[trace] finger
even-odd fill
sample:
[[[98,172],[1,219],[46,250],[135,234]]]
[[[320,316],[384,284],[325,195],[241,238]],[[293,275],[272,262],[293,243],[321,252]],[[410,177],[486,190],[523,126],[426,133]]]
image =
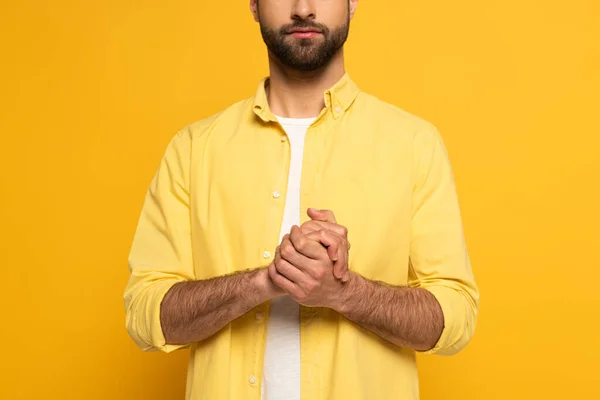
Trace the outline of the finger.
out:
[[[327,222],[314,220],[310,220],[302,224],[302,228],[306,227],[310,227],[311,230],[315,230],[326,229],[330,230],[347,239],[348,233],[348,229],[344,226],[340,225],[336,223]]]
[[[317,220],[325,222],[337,223],[337,222],[333,213],[331,210],[321,210],[313,208],[308,208],[307,213],[309,217],[314,220]]]
[[[274,264],[276,269],[278,273],[282,275],[292,282],[300,286],[308,279],[303,272],[299,269],[284,259],[280,257],[276,257]]]
[[[302,233],[306,235],[307,234],[316,230],[320,229],[318,225],[305,223],[300,226],[301,230]],[[312,222],[312,220],[308,221],[311,222]]]
[[[268,268],[268,272],[269,276],[275,285],[276,285],[284,290],[289,294],[294,294],[298,293],[301,289],[293,282],[288,279],[283,275],[278,272],[276,268],[275,263],[271,263]]]
[[[290,239],[286,239],[281,244],[276,252],[276,257],[279,257],[285,260],[297,268],[304,272],[308,272],[311,268],[315,268],[315,263],[318,263],[318,260],[323,257],[318,256],[314,259],[308,257],[296,250]],[[318,254],[324,251],[323,245],[313,240],[309,240],[307,241],[312,242],[312,246],[318,247],[317,251],[311,249],[310,253],[314,252]]]
[[[348,282],[349,278],[350,280],[350,274],[348,269],[345,273],[343,279],[342,277],[342,282]]]
[[[343,259],[344,260],[340,262],[340,272],[341,280],[342,282],[346,282],[348,281],[350,276],[349,273],[349,253],[347,249],[346,251],[344,251],[342,255]],[[335,264],[334,267],[335,269]]]
[[[301,254],[310,259],[316,260],[320,259],[322,254],[323,248],[318,242],[314,240],[310,240],[306,235],[302,233],[301,228],[293,224],[291,231],[289,235],[289,239],[293,246],[296,251]],[[296,257],[295,260],[289,259],[287,260],[293,263],[291,264],[298,265],[297,263],[303,263],[305,262]],[[293,257],[295,255],[289,255]]]
[[[346,227],[340,225],[327,222],[317,221],[311,220],[306,222],[301,226],[303,227],[305,226],[310,227],[310,231],[320,230],[325,229],[330,230],[341,236],[346,240],[346,244],[349,250],[351,247],[351,245],[347,238],[348,231]],[[304,234],[310,233],[309,231]]]
[[[340,255],[337,261],[334,262],[333,271],[334,276],[344,282],[346,281],[344,279],[348,269],[348,264],[347,251],[344,251],[340,250]]]
[[[329,247],[330,251],[329,254],[332,261],[334,261],[333,270],[333,274],[336,278],[341,279],[345,271],[347,258],[346,257],[347,251],[345,247],[345,239],[334,233],[330,231],[325,230],[322,234],[324,238],[332,243]],[[333,254],[333,257],[330,256]]]
[[[345,247],[345,242],[343,238],[333,232],[326,230],[312,232],[308,235],[311,239],[318,240],[329,248],[327,252],[330,259],[334,262],[333,269],[333,273],[336,278],[341,279],[347,269],[347,262],[348,258],[347,253],[347,247]]]
[[[336,234],[326,230],[322,229],[317,231],[314,231],[305,236],[310,239],[319,242],[327,248],[327,254],[329,258],[333,261],[338,260],[338,253],[339,241],[344,239],[338,236],[339,240],[334,240],[334,236],[330,236]]]
[[[328,247],[328,253],[333,262],[339,258],[339,247],[342,243],[347,245],[348,242],[344,238],[332,231],[325,229],[320,229],[320,230],[312,232],[306,236],[312,239],[320,241],[324,245]]]

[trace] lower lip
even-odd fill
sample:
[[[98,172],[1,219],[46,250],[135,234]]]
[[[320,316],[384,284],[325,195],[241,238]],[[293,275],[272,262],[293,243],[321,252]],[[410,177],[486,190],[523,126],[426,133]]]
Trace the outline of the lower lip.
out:
[[[316,35],[321,35],[319,34],[321,33],[312,31],[310,32],[293,32],[292,35],[293,36],[296,38],[313,38],[318,36]]]

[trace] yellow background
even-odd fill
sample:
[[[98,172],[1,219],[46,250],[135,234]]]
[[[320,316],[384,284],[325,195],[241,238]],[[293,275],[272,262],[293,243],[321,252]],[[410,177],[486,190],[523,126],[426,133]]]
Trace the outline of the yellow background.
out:
[[[0,125],[1,311],[0,399],[183,399],[187,353],[146,354],[136,348],[125,332],[122,293],[128,277],[127,256],[145,192],[166,145],[176,130],[253,94],[259,79],[267,73],[266,52],[246,1],[64,1],[2,0],[0,11]],[[600,194],[600,1],[361,0],[346,50],[347,69],[362,89],[435,123],[443,135],[453,163],[464,218],[466,237],[482,296],[478,328],[471,345],[457,357],[420,357],[422,399],[600,399],[599,339],[600,277]]]

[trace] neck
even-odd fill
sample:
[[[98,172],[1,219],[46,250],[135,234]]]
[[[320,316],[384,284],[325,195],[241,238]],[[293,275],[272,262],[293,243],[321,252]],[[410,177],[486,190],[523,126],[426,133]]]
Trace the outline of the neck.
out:
[[[282,65],[269,53],[269,83],[266,89],[269,106],[272,112],[278,116],[292,118],[306,118],[317,117],[325,105],[323,93],[333,86],[345,73],[344,65],[343,48],[341,48],[332,58],[328,64],[319,70],[311,71],[300,71],[291,69]]]

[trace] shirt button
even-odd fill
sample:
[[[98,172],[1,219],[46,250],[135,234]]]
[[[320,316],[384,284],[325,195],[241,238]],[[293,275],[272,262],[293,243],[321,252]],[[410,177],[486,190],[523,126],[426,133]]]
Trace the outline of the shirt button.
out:
[[[340,106],[336,106],[335,108],[335,112],[338,113],[342,112],[341,111],[341,107]]]
[[[255,384],[256,382],[256,377],[254,376],[250,376],[249,379],[250,384]]]
[[[286,136],[282,136],[281,139],[282,142],[284,142],[288,139],[287,138]]]
[[[263,254],[264,258],[266,258],[266,259],[270,257],[271,255],[272,254],[268,251],[265,251]]]
[[[276,192],[272,192],[274,193],[272,194],[274,198],[278,198],[280,197],[280,193],[278,191],[274,191]]]
[[[255,314],[257,320],[262,320],[263,316],[264,315],[260,312],[257,312],[256,315]]]

